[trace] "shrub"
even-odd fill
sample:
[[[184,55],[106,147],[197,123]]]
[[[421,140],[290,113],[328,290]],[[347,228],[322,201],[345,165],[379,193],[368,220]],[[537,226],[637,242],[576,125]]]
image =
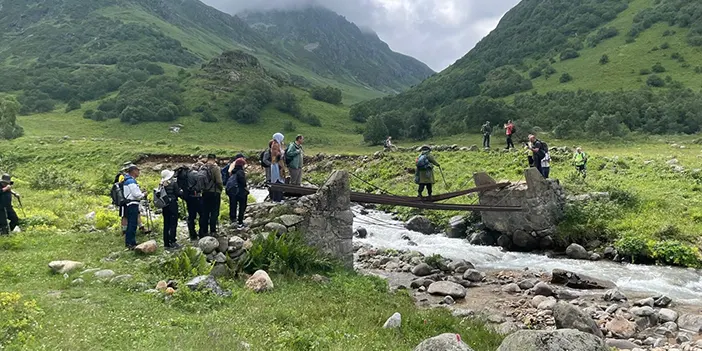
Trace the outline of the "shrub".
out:
[[[652,71],[656,73],[662,73],[666,71],[666,69],[662,66],[663,65],[659,62],[652,67]]]
[[[651,70],[650,70],[646,68],[642,69],[641,69],[639,73],[641,74],[639,75],[647,75],[651,74]]]
[[[332,86],[328,86],[324,88],[318,87],[313,88],[310,94],[313,99],[320,101],[326,102],[332,104],[340,104],[342,101],[342,92],[340,89],[331,87]]]
[[[372,116],[368,121],[365,130],[363,134],[365,142],[371,145],[381,145],[386,138],[389,134],[388,129],[383,120],[380,116]]]
[[[576,58],[580,56],[579,52],[571,48],[568,48],[562,52],[560,56],[560,60],[563,61]]]
[[[83,115],[83,118],[88,119],[92,119],[92,117],[95,111],[91,109],[87,110],[86,110]]]
[[[609,56],[605,54],[603,54],[599,62],[602,65],[604,65],[610,62]]]
[[[305,113],[298,119],[304,123],[308,124],[309,125],[317,127],[321,127],[322,125],[321,120],[317,115],[310,113]]]
[[[664,43],[660,45],[660,49],[665,50],[665,49],[669,49],[670,47],[669,43],[667,42]]]
[[[53,166],[41,167],[30,176],[29,183],[30,187],[37,190],[57,190],[74,188],[76,182],[72,175],[68,174],[66,170],[62,168],[58,168]]]
[[[331,271],[335,265],[332,260],[318,252],[318,250],[307,245],[300,234],[296,233],[285,233],[279,237],[274,234],[269,234],[267,237],[259,236],[253,241],[253,245],[246,255],[243,267],[244,271],[248,273],[252,273],[258,270],[264,270],[270,273],[289,274],[303,275],[307,274]]]
[[[28,344],[31,344],[34,340],[33,332],[40,327],[37,317],[42,314],[42,310],[38,306],[36,301],[23,298],[21,294],[10,292],[0,292],[0,348],[11,350],[15,350],[27,349]]]
[[[295,117],[299,117],[301,114],[301,110],[300,106],[296,97],[293,93],[286,91],[281,91],[275,95],[273,99],[275,108],[284,113],[287,113]]]
[[[631,262],[634,263],[641,260],[645,260],[647,257],[651,257],[651,252],[649,248],[653,241],[640,234],[627,233],[615,242],[615,247],[620,255],[631,258]]]
[[[296,127],[294,123],[291,121],[286,121],[283,123],[282,130],[285,132],[291,133],[296,131]]]
[[[563,73],[559,80],[562,83],[566,83],[572,81],[573,78],[572,77],[569,73]]]
[[[164,261],[155,261],[151,266],[151,270],[159,273],[161,277],[166,277],[170,279],[187,279],[202,275],[209,275],[214,265],[207,262],[205,255],[203,253],[192,247],[187,247],[178,254]]]
[[[533,69],[529,71],[529,75],[531,79],[534,79],[540,77],[542,74],[542,70],[539,68],[533,68]]]
[[[81,106],[80,102],[76,99],[71,99],[67,104],[65,111],[67,113],[72,111],[77,110],[81,108]]]
[[[655,242],[650,249],[652,258],[656,259],[660,263],[689,267],[699,267],[701,263],[699,250],[695,247],[691,245],[687,245],[677,240],[668,240],[664,241]]]
[[[664,79],[657,75],[653,74],[648,77],[647,82],[646,82],[648,86],[655,87],[664,87],[666,83],[665,83]]]
[[[200,119],[202,122],[211,123],[218,122],[218,118],[209,110],[205,110],[200,118]]]

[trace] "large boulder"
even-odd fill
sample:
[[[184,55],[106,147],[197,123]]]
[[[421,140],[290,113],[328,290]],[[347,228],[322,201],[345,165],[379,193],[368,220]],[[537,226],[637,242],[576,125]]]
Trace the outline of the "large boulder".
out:
[[[273,283],[266,271],[261,270],[257,270],[246,282],[245,287],[258,293],[266,291],[272,290],[274,287]]]
[[[48,264],[49,268],[55,273],[62,274],[69,273],[73,271],[81,269],[84,267],[84,263],[75,261],[65,260],[61,260],[59,261],[53,261]]]
[[[558,329],[574,329],[597,336],[598,338],[602,338],[603,334],[593,319],[592,319],[578,308],[566,302],[560,302],[553,308],[553,315]]]
[[[449,221],[449,228],[447,232],[447,237],[452,238],[465,238],[467,234],[467,225],[466,221],[463,216],[453,216]]]
[[[411,272],[415,275],[420,277],[427,276],[431,274],[432,274],[433,268],[427,264],[425,263],[420,263],[420,264],[412,268]]]
[[[465,271],[463,275],[463,279],[473,282],[482,282],[486,275],[482,272],[478,271],[474,269],[470,269],[466,271]]]
[[[208,237],[201,238],[198,243],[198,247],[201,249],[204,254],[209,254],[215,251],[219,246],[219,241],[215,238],[211,236],[206,236]]]
[[[487,232],[485,231],[482,231],[471,234],[471,235],[469,239],[469,243],[472,245],[487,246],[491,246],[495,244],[496,242],[494,237]]]
[[[427,217],[421,216],[414,216],[406,223],[405,227],[409,230],[429,235],[430,234],[434,234],[438,231],[436,227]]]
[[[590,334],[571,329],[560,329],[562,330],[548,331],[522,330],[508,336],[496,351],[609,351],[602,339]]]
[[[676,322],[679,316],[677,312],[673,310],[665,308],[661,308],[659,312],[659,317],[660,321],[664,323],[667,322]]]
[[[283,234],[287,232],[287,227],[284,225],[279,223],[273,222],[269,222],[271,223],[267,223],[264,227],[265,230],[271,233]]]
[[[142,254],[152,254],[156,252],[158,247],[158,243],[154,240],[150,240],[136,246],[133,251],[135,251]]]
[[[447,281],[439,281],[431,284],[428,288],[428,293],[433,295],[450,296],[454,298],[464,298],[467,293],[466,288],[456,283]]]
[[[552,272],[552,276],[551,283],[555,284],[564,285],[571,288],[580,289],[615,289],[617,285],[610,281],[595,278],[585,275],[559,269],[554,269]]]
[[[697,333],[702,332],[702,315],[690,314],[682,314],[678,319],[678,325],[680,329],[684,329],[693,332]]]
[[[416,347],[415,347],[414,351],[473,351],[469,346],[462,341],[460,335],[456,334],[449,333],[445,333],[425,340]]]
[[[585,248],[580,245],[574,243],[570,245],[569,245],[566,250],[566,254],[569,258],[573,259],[584,260],[588,260],[590,259],[590,255]]]
[[[539,248],[539,240],[530,234],[522,230],[518,230],[513,234],[512,241],[514,245],[521,250],[528,251],[533,250]]]

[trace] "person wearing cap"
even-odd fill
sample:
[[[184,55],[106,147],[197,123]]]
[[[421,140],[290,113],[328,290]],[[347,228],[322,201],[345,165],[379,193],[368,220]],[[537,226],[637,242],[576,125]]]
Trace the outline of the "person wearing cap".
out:
[[[200,220],[199,234],[201,238],[207,236],[207,231],[209,227],[209,236],[216,236],[218,220],[221,204],[221,194],[224,187],[222,179],[221,169],[217,164],[217,159],[215,154],[209,154],[203,168],[209,173],[207,177],[208,179],[203,190],[203,196],[202,201],[203,205],[203,209]]]
[[[304,154],[304,150],[302,146],[304,142],[304,137],[301,135],[297,135],[295,141],[290,144],[285,153],[286,157],[290,160],[287,166],[288,166],[289,171],[291,179],[290,180],[290,184],[300,186],[302,181],[302,173]]]
[[[142,192],[136,180],[141,173],[137,165],[131,165],[127,170],[124,182],[124,196],[127,202],[126,208],[127,226],[125,234],[125,246],[130,249],[134,249],[137,245],[136,238],[136,231],[140,215],[139,206],[141,200],[145,198],[146,194]]]
[[[180,247],[176,241],[176,234],[178,222],[179,211],[178,202],[178,198],[183,197],[183,193],[178,184],[177,179],[174,178],[175,172],[167,169],[161,172],[161,179],[160,186],[165,189],[168,199],[168,205],[163,208],[163,233],[164,247],[167,249],[176,249]]]
[[[235,160],[233,170],[227,185],[227,193],[230,205],[229,216],[231,223],[237,223],[239,229],[244,228],[244,217],[247,206],[248,194],[249,194],[244,167],[247,163],[244,157]]]
[[[123,183],[128,170],[131,166],[136,166],[130,162],[124,163],[122,168],[115,178],[115,183]],[[126,235],[127,221],[126,210],[126,206],[120,206],[118,210],[119,212],[119,216],[121,219],[121,225],[122,235]],[[144,227],[141,216],[139,216],[138,221],[138,226],[139,230],[144,234],[150,234],[152,230],[148,230]]]
[[[12,187],[14,183],[9,174],[3,174],[0,180],[0,235],[7,235],[17,227],[19,222],[19,219],[12,205],[12,197],[15,196],[19,197],[19,194],[13,193]],[[9,225],[7,224],[9,219]]]
[[[425,145],[420,148],[421,152],[420,156],[416,159],[416,164],[415,183],[418,184],[418,197],[422,198],[425,187],[428,193],[428,197],[431,198],[433,189],[433,185],[435,182],[433,166],[440,166],[431,153],[431,147]]]

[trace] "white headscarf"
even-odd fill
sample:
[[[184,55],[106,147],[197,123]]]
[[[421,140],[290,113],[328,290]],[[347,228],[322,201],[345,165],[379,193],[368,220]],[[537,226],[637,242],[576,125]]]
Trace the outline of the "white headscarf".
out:
[[[284,139],[284,135],[280,133],[275,133],[272,138],[277,142],[282,145]]]

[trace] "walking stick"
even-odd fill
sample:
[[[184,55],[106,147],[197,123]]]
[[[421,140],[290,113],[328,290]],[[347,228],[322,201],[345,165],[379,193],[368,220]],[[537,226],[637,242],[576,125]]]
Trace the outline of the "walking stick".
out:
[[[444,176],[443,171],[440,165],[439,167],[440,173],[442,177],[443,181],[445,185],[446,190],[450,190],[450,189],[447,184],[446,180]]]
[[[16,198],[23,216],[25,219],[26,221],[27,217],[21,201],[20,196],[14,193],[12,193]]]
[[[145,207],[146,205],[147,219],[147,223],[149,227],[149,232],[152,233],[153,233],[153,225],[151,215],[150,204],[148,198],[148,196],[145,197],[146,202]]]

